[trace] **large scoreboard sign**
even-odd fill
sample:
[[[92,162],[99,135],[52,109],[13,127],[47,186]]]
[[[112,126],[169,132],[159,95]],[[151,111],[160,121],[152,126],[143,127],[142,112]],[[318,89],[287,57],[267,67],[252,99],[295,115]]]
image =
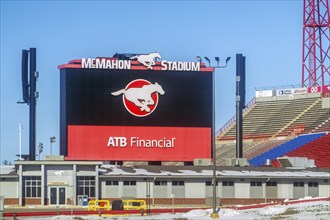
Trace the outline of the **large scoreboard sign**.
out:
[[[212,76],[214,69],[206,67],[198,62],[176,62],[162,61],[156,62],[156,58],[161,59],[158,53],[151,54],[130,56],[123,59],[119,57],[107,58],[84,58],[80,60],[75,60],[60,66],[60,142],[61,146],[60,153],[70,160],[159,161],[191,161],[196,158],[211,158],[212,114]]]

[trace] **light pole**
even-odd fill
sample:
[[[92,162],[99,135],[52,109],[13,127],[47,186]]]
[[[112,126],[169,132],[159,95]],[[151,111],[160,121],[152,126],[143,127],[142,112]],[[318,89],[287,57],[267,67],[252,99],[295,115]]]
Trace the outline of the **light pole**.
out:
[[[212,143],[212,149],[213,153],[212,157],[213,167],[213,175],[212,179],[213,189],[213,211],[211,215],[211,218],[218,218],[219,216],[218,212],[216,210],[216,184],[216,154],[215,135],[215,71],[213,71],[212,74],[212,131],[211,135]],[[211,66],[211,63],[209,58],[208,57],[204,57],[208,62],[209,63],[209,67],[216,68],[226,68],[229,60],[231,59],[231,57],[227,57],[225,61],[225,65],[220,67],[219,62],[220,61],[219,57],[214,57],[217,62],[217,66]]]
[[[172,201],[172,214],[174,214],[174,210],[175,200],[175,194],[172,193],[171,195]]]
[[[40,160],[40,155],[43,151],[43,143],[39,143],[38,148],[38,160]]]
[[[57,137],[53,136],[51,137],[50,138],[50,155],[52,155],[52,143],[55,143],[56,142],[56,138]]]
[[[267,203],[267,183],[270,179],[271,178],[267,178],[265,182],[264,191],[265,199],[264,203]]]
[[[150,214],[151,209],[150,206],[150,195],[151,191],[150,186],[150,179],[151,178],[148,177],[144,178],[146,186],[146,209],[147,209],[146,211],[146,215],[149,216]]]

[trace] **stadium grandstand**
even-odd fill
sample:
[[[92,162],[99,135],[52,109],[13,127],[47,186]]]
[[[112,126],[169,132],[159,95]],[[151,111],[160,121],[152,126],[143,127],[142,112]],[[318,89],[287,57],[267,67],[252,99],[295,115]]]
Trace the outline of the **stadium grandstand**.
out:
[[[308,88],[277,89],[262,91],[256,91],[256,97],[248,103],[243,114],[243,157],[247,159],[251,166],[264,166],[267,160],[271,162],[273,166],[280,166],[276,158],[285,156],[296,157],[306,157],[311,160],[314,160],[316,166],[322,168],[330,168],[330,156],[329,152],[330,146],[330,101],[329,90],[327,86],[322,87]],[[236,121],[234,116],[216,133],[217,139],[216,143],[217,151],[218,165],[226,165],[226,158],[235,158],[236,132]]]

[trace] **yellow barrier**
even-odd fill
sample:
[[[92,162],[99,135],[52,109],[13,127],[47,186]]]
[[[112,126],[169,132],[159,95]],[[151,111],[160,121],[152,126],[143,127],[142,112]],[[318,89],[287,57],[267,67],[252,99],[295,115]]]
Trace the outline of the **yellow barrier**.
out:
[[[111,210],[110,209],[110,204],[109,200],[92,200],[88,202],[88,211],[95,211],[101,209]]]
[[[144,200],[123,200],[124,206],[124,210],[146,210],[146,201]]]

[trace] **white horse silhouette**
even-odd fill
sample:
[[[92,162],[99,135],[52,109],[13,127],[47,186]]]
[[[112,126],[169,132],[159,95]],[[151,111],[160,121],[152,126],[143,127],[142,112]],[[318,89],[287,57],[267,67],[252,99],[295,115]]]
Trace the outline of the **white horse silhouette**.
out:
[[[157,52],[152,53],[139,55],[137,55],[129,58],[132,59],[137,59],[138,63],[139,62],[148,68],[148,69],[152,69],[152,65],[155,65],[155,60],[156,58],[161,59],[161,57],[159,53]]]
[[[155,103],[151,96],[154,92],[158,92],[162,95],[165,93],[161,86],[156,82],[155,84],[145,85],[141,88],[130,88],[126,90],[124,89],[119,90],[111,93],[113,96],[117,96],[123,94],[124,94],[126,99],[133,103],[138,107],[140,107],[140,110],[143,111],[150,112],[150,107],[149,109],[148,105],[152,105]]]

